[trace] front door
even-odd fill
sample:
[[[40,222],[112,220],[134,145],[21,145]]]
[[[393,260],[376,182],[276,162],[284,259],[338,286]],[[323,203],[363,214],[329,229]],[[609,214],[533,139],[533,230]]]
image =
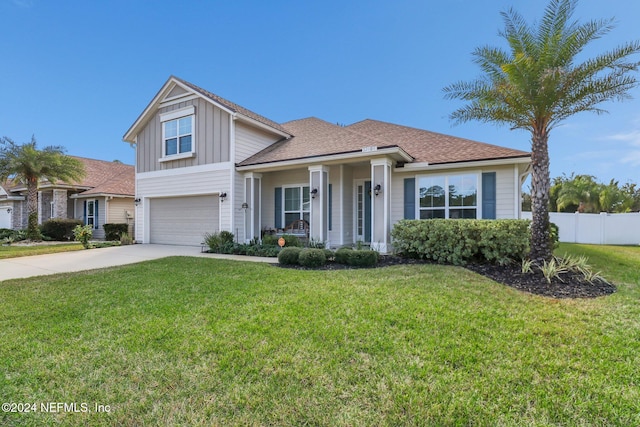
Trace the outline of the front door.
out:
[[[356,242],[358,241],[370,243],[371,239],[371,181],[357,181],[355,190],[356,194],[355,201],[355,208],[354,210],[356,214],[355,221],[355,230]]]

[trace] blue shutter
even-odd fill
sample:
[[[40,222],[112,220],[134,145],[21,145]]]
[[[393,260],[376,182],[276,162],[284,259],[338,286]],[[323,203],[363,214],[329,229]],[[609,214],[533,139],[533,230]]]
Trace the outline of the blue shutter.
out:
[[[99,227],[99,220],[98,222],[99,215],[99,211],[98,200],[95,200],[94,203],[94,229],[98,229]]]
[[[275,199],[274,203],[275,209],[275,229],[283,228],[282,223],[282,187],[275,187]]]
[[[84,209],[83,215],[84,225],[87,225],[87,202],[85,199],[83,203]]]
[[[482,219],[496,219],[496,172],[490,172],[488,173],[482,173]]]
[[[328,184],[328,230],[332,230],[332,184]]]
[[[404,219],[415,219],[415,205],[416,195],[415,182],[415,178],[405,178],[404,181]]]

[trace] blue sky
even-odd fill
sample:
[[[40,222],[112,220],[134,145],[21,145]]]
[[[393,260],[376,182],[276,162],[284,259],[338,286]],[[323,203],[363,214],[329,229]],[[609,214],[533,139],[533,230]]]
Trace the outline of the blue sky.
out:
[[[0,135],[27,143],[34,134],[40,145],[63,145],[68,154],[134,163],[134,152],[121,138],[171,74],[178,76],[278,122],[314,116],[330,122],[348,124],[367,118],[382,120],[529,151],[529,133],[483,123],[469,123],[453,126],[447,116],[460,104],[443,99],[442,87],[460,80],[470,80],[480,75],[470,53],[480,45],[504,46],[497,34],[502,27],[500,12],[512,6],[531,21],[541,18],[543,0],[510,0],[278,1],[163,1],[123,0],[98,1],[0,0],[0,78]],[[640,181],[640,89],[635,89],[629,102],[604,104],[608,115],[580,114],[553,131],[550,138],[551,177],[574,172],[595,175],[599,180]],[[640,38],[640,3],[636,0],[580,0],[575,18],[580,20],[616,17],[616,28],[609,35],[593,44],[592,54]]]

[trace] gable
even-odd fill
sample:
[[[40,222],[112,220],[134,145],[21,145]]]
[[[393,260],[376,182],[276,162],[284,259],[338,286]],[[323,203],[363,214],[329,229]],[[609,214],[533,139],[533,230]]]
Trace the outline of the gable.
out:
[[[175,85],[163,99],[162,102],[165,102],[173,99],[179,97],[185,96],[189,94],[189,92],[183,88],[177,85]]]

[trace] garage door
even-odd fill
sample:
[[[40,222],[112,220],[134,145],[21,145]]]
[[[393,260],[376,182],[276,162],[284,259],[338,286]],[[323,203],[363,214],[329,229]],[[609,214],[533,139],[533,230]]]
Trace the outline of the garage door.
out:
[[[150,200],[150,242],[159,244],[190,245],[198,246],[203,240],[203,233],[219,231],[219,205],[217,196],[189,196],[191,197],[159,198]]]

